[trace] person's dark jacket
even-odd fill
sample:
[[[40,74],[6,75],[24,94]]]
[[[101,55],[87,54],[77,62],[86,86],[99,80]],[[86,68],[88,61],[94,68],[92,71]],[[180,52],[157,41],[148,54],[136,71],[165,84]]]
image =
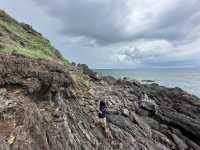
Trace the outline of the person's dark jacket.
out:
[[[106,102],[100,101],[99,111],[100,109],[99,117],[101,118],[105,118],[106,116],[107,111],[107,107],[105,103]]]

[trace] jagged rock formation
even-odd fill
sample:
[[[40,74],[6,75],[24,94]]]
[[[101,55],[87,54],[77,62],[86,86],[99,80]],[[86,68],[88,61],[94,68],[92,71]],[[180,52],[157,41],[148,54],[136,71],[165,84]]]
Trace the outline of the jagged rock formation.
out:
[[[179,88],[170,88],[162,87],[156,84],[144,85],[136,81],[118,80],[111,77],[101,77],[91,78],[88,85],[82,85],[71,78],[72,70],[76,71],[76,67],[72,68],[68,67],[48,61],[28,59],[20,55],[9,55],[1,54],[0,59],[0,150],[7,150],[78,150],[82,149],[89,150],[108,150],[112,149],[135,150],[188,150],[186,149],[196,150],[200,150],[200,99],[183,91]],[[93,120],[97,115],[97,110],[99,99],[105,99],[108,105],[109,111],[107,118],[113,139],[106,136],[102,128],[97,126],[94,127]]]

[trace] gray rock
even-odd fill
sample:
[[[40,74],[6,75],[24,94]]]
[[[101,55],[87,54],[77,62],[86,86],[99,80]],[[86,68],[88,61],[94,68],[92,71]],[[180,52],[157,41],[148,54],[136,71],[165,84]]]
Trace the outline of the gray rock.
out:
[[[108,79],[95,79],[91,77],[90,89],[94,89],[93,94],[95,95],[88,94],[88,89],[72,80],[67,67],[48,61],[27,59],[21,56],[0,54],[0,86],[4,88],[5,82],[10,91],[2,90],[0,97],[0,149],[7,150],[20,150],[67,150],[92,149],[105,150],[121,149],[128,150],[158,150],[191,149],[198,150],[200,146],[200,115],[197,110],[199,109],[199,98],[191,95],[178,88],[168,88],[153,84],[147,85],[143,85],[135,81]],[[105,99],[109,104],[108,106],[107,123],[109,130],[104,130],[98,122],[99,120],[95,112],[98,110],[98,103],[101,98]],[[15,137],[11,146],[8,146],[8,137]],[[78,72],[78,68],[73,68],[73,70],[70,65],[70,73],[74,71]],[[12,89],[21,91],[17,95]]]
[[[0,88],[0,96],[5,96],[7,93],[7,89],[5,88]]]
[[[156,112],[157,110],[157,105],[154,100],[150,99],[147,94],[145,94],[141,101],[140,106],[142,108],[146,110]]]
[[[175,142],[179,150],[186,150],[188,147],[179,137],[174,134],[172,134],[173,139]]]
[[[147,137],[151,138],[152,135],[151,128],[145,121],[136,114],[133,112],[132,111],[131,116],[134,122],[136,122],[139,126],[144,132],[144,133]]]
[[[3,150],[10,150],[10,146],[9,145],[4,137],[0,136],[0,149]]]
[[[129,110],[127,109],[122,109],[122,115],[123,115],[127,117],[129,116]]]

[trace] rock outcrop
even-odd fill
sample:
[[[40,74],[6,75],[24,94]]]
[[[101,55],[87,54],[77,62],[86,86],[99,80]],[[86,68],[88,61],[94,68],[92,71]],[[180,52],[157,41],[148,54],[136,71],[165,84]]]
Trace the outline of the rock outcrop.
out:
[[[200,98],[189,94],[179,88],[167,88],[154,83],[152,84],[141,84],[137,81],[117,80],[111,77],[104,77],[98,76],[94,78],[95,75],[89,71],[92,76],[84,75],[91,79],[87,85],[81,85],[71,77],[73,73],[77,68],[74,66],[66,66],[49,61],[29,59],[17,54],[10,55],[0,54],[0,149],[3,150],[91,150],[110,150],[114,149],[133,150],[200,150]],[[106,116],[111,136],[108,137],[100,126],[95,126],[94,121],[97,116],[98,104],[101,99],[105,100],[109,108],[109,112]]]

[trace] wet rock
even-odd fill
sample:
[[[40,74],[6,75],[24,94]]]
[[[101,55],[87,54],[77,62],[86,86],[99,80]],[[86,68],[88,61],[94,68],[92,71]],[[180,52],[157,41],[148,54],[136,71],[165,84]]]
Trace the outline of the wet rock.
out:
[[[143,82],[150,83],[154,82],[156,81],[150,80],[140,80]]]

